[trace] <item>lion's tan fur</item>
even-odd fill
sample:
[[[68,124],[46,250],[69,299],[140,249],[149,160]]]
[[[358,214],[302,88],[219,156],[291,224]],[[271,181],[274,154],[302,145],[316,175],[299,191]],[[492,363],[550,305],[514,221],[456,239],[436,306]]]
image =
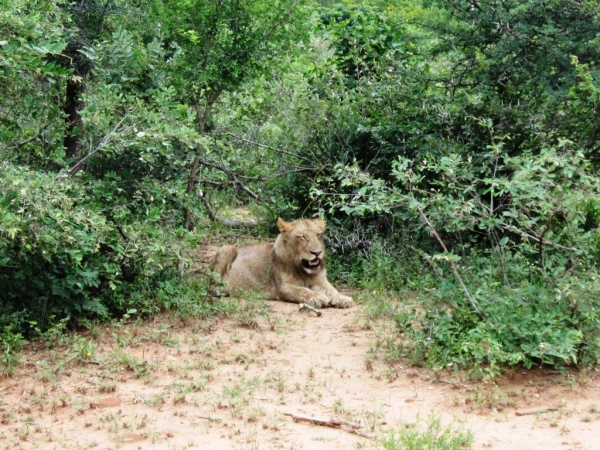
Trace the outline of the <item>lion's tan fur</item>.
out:
[[[328,282],[325,264],[325,250],[323,240],[325,222],[319,218],[299,219],[289,223],[279,218],[278,225],[280,233],[275,242],[241,247],[226,245],[219,249],[210,266],[213,271],[219,273],[222,279],[234,293],[253,290],[265,293],[269,298],[298,303],[306,303],[319,307],[333,306],[345,308],[353,305],[353,299],[341,294]]]

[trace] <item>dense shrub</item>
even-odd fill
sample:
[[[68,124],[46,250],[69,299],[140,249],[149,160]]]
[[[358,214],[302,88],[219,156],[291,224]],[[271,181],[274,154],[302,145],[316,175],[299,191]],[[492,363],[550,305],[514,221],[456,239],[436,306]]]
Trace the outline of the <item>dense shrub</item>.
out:
[[[420,245],[422,256],[431,266],[431,275],[417,283],[420,290],[427,288],[429,296],[419,295],[423,309],[401,314],[396,318],[400,331],[413,338],[416,359],[440,366],[473,367],[497,374],[502,364],[523,364],[529,368],[534,364],[597,364],[600,360],[598,303],[596,298],[600,285],[598,266],[600,223],[600,183],[582,152],[571,149],[572,143],[560,139],[556,147],[544,148],[537,154],[510,157],[502,153],[502,142],[498,141],[477,160],[450,155],[437,158],[432,155],[421,163],[400,158],[393,166],[396,183],[392,185],[370,177],[355,166],[338,168],[341,183],[355,188],[354,194],[326,199],[325,204],[357,216],[383,211],[405,219],[411,217],[415,227],[422,226],[430,232],[431,246]],[[435,244],[439,250],[431,252]]]
[[[0,323],[5,324],[18,315],[20,324],[26,324],[28,320],[35,321],[43,328],[50,325],[48,319],[95,317],[106,317],[112,312],[122,312],[135,307],[141,312],[153,312],[160,306],[151,300],[161,278],[172,276],[178,259],[175,250],[169,247],[170,238],[147,222],[142,229],[140,224],[128,226],[111,220],[111,209],[91,209],[87,188],[78,180],[51,173],[44,173],[3,163],[0,168],[0,289],[2,300],[0,307]]]

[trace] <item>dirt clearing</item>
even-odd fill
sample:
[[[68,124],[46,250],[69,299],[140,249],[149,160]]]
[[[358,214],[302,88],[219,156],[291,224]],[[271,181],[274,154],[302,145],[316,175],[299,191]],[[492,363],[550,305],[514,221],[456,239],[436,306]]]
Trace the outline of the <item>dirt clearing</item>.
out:
[[[87,334],[98,347],[87,362],[68,361],[67,347],[51,349],[28,349],[16,376],[0,379],[0,448],[95,449],[328,449],[379,448],[379,438],[391,427],[399,429],[414,426],[424,429],[432,412],[446,425],[473,432],[476,448],[509,449],[600,449],[600,381],[595,373],[566,375],[546,370],[517,370],[493,382],[471,382],[455,378],[448,372],[437,373],[400,364],[389,366],[380,358],[367,357],[375,342],[387,333],[384,324],[366,328],[360,306],[349,310],[326,309],[320,318],[312,312],[299,312],[297,305],[273,302],[268,315],[258,316],[257,323],[241,319],[180,320],[166,315],[141,324],[132,323],[96,329]]]

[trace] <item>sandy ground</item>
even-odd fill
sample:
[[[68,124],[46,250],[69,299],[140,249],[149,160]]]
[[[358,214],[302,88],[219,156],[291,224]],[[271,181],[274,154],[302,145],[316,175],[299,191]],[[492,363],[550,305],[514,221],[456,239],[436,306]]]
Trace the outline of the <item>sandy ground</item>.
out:
[[[69,347],[50,349],[28,349],[23,363],[14,377],[0,378],[0,448],[95,449],[331,449],[380,448],[379,439],[387,428],[425,427],[429,415],[435,413],[444,424],[473,431],[476,449],[600,449],[600,380],[595,371],[585,374],[565,374],[544,370],[517,370],[492,382],[462,380],[447,372],[437,373],[400,364],[388,366],[381,357],[374,361],[366,356],[382,332],[381,327],[362,327],[361,306],[348,310],[326,309],[321,317],[298,311],[297,305],[273,302],[269,318],[260,317],[257,329],[244,328],[234,319],[212,319],[204,322],[179,320],[165,315],[152,322],[97,329],[91,334],[98,347],[90,362],[65,361]],[[293,416],[343,421],[338,428],[294,420]],[[540,409],[549,411],[521,415]]]

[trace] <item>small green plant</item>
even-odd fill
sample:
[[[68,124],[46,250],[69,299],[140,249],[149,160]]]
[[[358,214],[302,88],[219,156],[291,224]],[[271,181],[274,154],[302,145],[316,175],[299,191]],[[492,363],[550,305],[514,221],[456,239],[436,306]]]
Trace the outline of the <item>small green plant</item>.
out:
[[[43,340],[47,348],[51,348],[64,334],[67,328],[67,324],[71,318],[66,317],[56,321],[55,316],[50,316],[48,319],[48,323],[53,324],[44,331],[42,330],[36,321],[30,321],[29,325],[34,332]]]
[[[151,364],[145,361],[142,361],[135,357],[127,353],[121,351],[117,351],[113,357],[114,361],[119,365],[125,368],[134,372],[136,376],[142,378],[146,376],[150,373],[151,368]]]
[[[233,315],[233,318],[240,327],[252,329],[256,329],[260,328],[258,320],[259,317],[268,317],[269,315],[267,304],[259,298],[257,298],[253,295],[249,294],[246,299],[241,302],[237,310]]]
[[[164,393],[159,393],[151,395],[145,396],[141,395],[133,399],[135,403],[139,402],[144,404],[150,407],[160,407],[165,404],[165,400],[166,394]]]
[[[77,361],[84,361],[92,359],[95,355],[97,349],[97,345],[93,341],[82,336],[74,336],[72,345]]]
[[[286,389],[287,382],[288,382],[287,378],[287,374],[279,370],[274,370],[267,374],[265,379],[268,386],[275,389],[280,393],[284,393]]]
[[[343,399],[339,397],[334,401],[333,408],[333,410],[336,416],[343,416],[347,414],[348,410],[344,403]]]
[[[469,431],[443,426],[439,418],[432,413],[428,419],[425,431],[419,431],[418,427],[418,423],[404,429],[391,429],[383,436],[381,442],[383,449],[388,450],[460,450],[471,449],[473,444],[473,434]]]
[[[115,392],[117,383],[115,380],[108,379],[104,380],[104,379],[98,382],[96,386],[98,390],[99,393],[108,393]]]
[[[377,354],[374,352],[369,352],[364,355],[365,367],[367,371],[372,372],[374,368],[374,363],[376,362],[377,358]]]
[[[10,375],[14,374],[17,368],[21,358],[21,348],[24,342],[23,336],[18,332],[16,332],[14,324],[12,324],[4,327],[2,331],[0,331],[0,349],[1,353],[0,358],[1,367],[5,374]]]

